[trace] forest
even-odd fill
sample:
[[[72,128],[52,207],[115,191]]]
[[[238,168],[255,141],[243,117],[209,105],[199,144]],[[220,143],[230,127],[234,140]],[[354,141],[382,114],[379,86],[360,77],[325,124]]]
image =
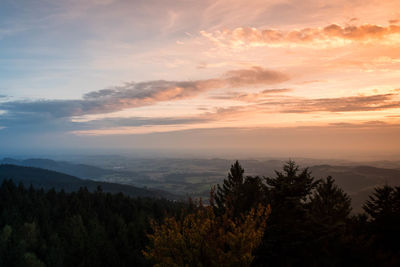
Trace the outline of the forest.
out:
[[[400,188],[387,185],[375,188],[373,193],[363,205],[363,213],[352,213],[350,197],[335,183],[334,177],[316,179],[307,168],[302,169],[291,160],[271,177],[247,176],[237,160],[231,167],[223,183],[210,189],[210,197],[206,200],[189,198],[186,202],[174,201],[157,198],[134,197],[104,192],[100,185],[94,192],[84,187],[74,192],[38,188],[15,183],[10,179],[4,180],[0,188],[0,266],[191,266],[400,266]]]

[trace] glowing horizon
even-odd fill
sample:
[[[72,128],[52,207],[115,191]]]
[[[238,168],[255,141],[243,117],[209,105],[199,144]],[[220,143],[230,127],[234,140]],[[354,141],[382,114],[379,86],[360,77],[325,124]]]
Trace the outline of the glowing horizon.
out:
[[[138,135],[147,135],[148,148],[156,135],[169,144],[170,148],[197,148],[195,132],[209,132],[201,141],[203,148],[214,148],[221,138],[232,141],[224,144],[227,149],[245,135],[231,140],[225,128],[257,132],[253,143],[237,149],[267,149],[273,145],[265,140],[271,133],[292,128],[292,135],[282,136],[282,143],[295,140],[302,142],[307,139],[299,139],[298,129],[311,128],[325,140],[339,145],[341,151],[352,150],[371,154],[378,153],[398,154],[400,147],[400,99],[400,2],[396,0],[338,1],[309,0],[300,2],[279,0],[267,1],[235,1],[231,0],[179,1],[70,0],[56,1],[41,0],[36,2],[6,0],[0,4],[0,128],[1,144],[11,151],[14,146],[40,147],[40,143],[47,148],[146,148],[146,144],[137,144]],[[322,143],[320,147],[312,142],[309,149],[328,153],[332,146]],[[170,136],[187,133],[185,145]],[[325,139],[327,131],[342,133]],[[348,130],[347,134],[337,128]],[[383,146],[382,139],[389,144]],[[55,140],[65,140],[62,144]]]

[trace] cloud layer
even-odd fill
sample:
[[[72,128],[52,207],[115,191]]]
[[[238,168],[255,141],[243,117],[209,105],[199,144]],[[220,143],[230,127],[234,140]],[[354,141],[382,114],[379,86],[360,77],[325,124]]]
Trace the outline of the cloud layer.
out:
[[[47,114],[54,117],[66,117],[109,113],[131,108],[153,105],[160,102],[178,100],[192,98],[207,91],[223,88],[236,88],[250,86],[266,85],[278,83],[285,81],[289,79],[285,74],[275,71],[269,70],[259,67],[252,67],[251,69],[235,70],[227,72],[220,78],[191,81],[166,81],[162,80],[136,83],[128,83],[122,86],[90,92],[84,95],[83,99],[75,100],[47,100],[25,101],[15,101],[0,103],[0,109],[12,113],[36,113]]]
[[[277,106],[280,108],[280,112],[285,113],[303,113],[326,112],[347,112],[370,111],[376,111],[389,109],[400,108],[400,100],[397,94],[376,94],[378,95],[362,96],[355,96],[332,98],[304,99],[288,98],[283,101],[268,101],[259,105],[263,106],[276,108]]]
[[[346,42],[358,42],[383,40],[391,36],[400,34],[400,25],[393,25],[383,26],[370,24],[342,26],[335,24],[331,24],[324,27],[314,28],[305,28],[298,30],[285,31],[273,29],[260,29],[248,27],[239,27],[232,30],[218,30],[213,32],[201,31],[202,36],[207,38],[219,46],[226,47],[253,46],[275,46],[295,44],[309,44],[322,43],[334,45],[342,45]]]

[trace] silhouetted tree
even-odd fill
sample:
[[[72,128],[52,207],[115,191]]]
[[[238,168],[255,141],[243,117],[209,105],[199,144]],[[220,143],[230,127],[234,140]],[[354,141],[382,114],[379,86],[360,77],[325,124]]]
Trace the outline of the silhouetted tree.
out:
[[[244,170],[237,160],[231,167],[226,180],[225,178],[221,187],[218,183],[215,198],[215,202],[217,206],[220,210],[224,210],[226,208],[235,208],[236,204],[241,197],[242,193],[241,191],[244,181]]]
[[[63,267],[72,266],[150,266],[149,262],[145,259],[141,251],[149,243],[146,234],[150,228],[149,219],[162,220],[167,212],[171,215],[178,214],[186,204],[182,203],[175,203],[165,200],[132,198],[119,194],[111,194],[98,191],[92,193],[85,189],[76,192],[68,193],[51,190],[47,192],[30,187],[26,189],[22,184],[17,186],[10,180],[5,180],[0,187],[0,266],[14,267],[31,266]]]
[[[367,214],[369,214],[374,221],[380,221],[391,220],[392,218],[400,213],[400,187],[396,187],[394,188],[390,186],[386,185],[385,186],[376,188],[372,196],[369,196],[369,200],[364,204],[363,208]]]
[[[385,186],[376,188],[375,191],[363,207],[365,211],[370,217],[371,221],[370,230],[373,234],[371,239],[374,248],[378,250],[380,254],[380,258],[393,260],[396,259],[395,263],[400,264],[400,241],[400,187],[393,187],[386,185]],[[397,254],[397,258],[393,256]]]
[[[283,171],[275,171],[276,177],[271,178],[267,176],[266,183],[268,188],[267,197],[271,205],[272,212],[268,224],[268,229],[265,233],[262,244],[258,251],[255,261],[255,266],[265,266],[266,264],[272,266],[294,266],[303,264],[303,260],[312,258],[312,252],[309,247],[312,246],[312,226],[308,219],[308,201],[313,191],[320,181],[314,179],[307,168],[301,171],[294,161],[288,161],[283,167]]]
[[[250,176],[244,177],[244,170],[237,160],[230,168],[227,179],[225,178],[221,187],[218,183],[215,195],[215,206],[218,213],[223,214],[227,208],[231,211],[233,216],[236,217],[248,211],[252,208],[256,208],[259,203],[263,202],[265,196],[264,191],[264,186],[260,177],[252,177]]]
[[[351,200],[349,196],[340,188],[334,184],[335,180],[330,176],[326,178],[328,179],[322,181],[316,188],[315,192],[311,198],[310,207],[311,211],[313,214],[314,219],[318,221],[331,227],[336,226],[342,226],[345,222],[349,215],[351,211]]]
[[[210,266],[247,266],[255,256],[252,265],[257,266],[400,266],[400,187],[383,186],[376,189],[364,206],[364,214],[350,215],[350,198],[336,185],[331,177],[321,182],[314,179],[308,169],[301,170],[293,161],[289,161],[274,177],[263,180],[257,176],[244,176],[244,170],[237,161],[232,165],[228,176],[215,192],[218,203],[214,203],[214,191],[211,191],[210,205],[205,207],[192,204],[173,202],[160,199],[132,198],[119,194],[108,194],[99,189],[91,193],[85,188],[71,193],[55,190],[36,189],[32,186],[25,188],[22,184],[16,185],[10,180],[4,180],[0,187],[0,266],[14,267],[27,266],[49,267],[86,266],[150,266],[150,260],[170,266],[182,264]],[[272,210],[265,229],[265,215],[269,213],[269,203]],[[148,244],[146,259],[142,251]],[[261,240],[261,245],[256,249]]]
[[[355,253],[350,253],[347,244],[348,242],[346,230],[346,224],[348,221],[351,210],[351,200],[346,193],[334,183],[334,179],[330,176],[323,180],[318,184],[309,204],[309,223],[312,227],[313,239],[314,246],[313,251],[315,254],[313,258],[315,265],[332,266],[342,266],[348,264],[344,259],[351,257]]]

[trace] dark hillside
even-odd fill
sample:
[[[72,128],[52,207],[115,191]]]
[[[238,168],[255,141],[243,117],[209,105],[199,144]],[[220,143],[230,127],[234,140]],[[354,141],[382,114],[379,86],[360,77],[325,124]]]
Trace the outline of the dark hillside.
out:
[[[37,168],[4,164],[0,166],[0,182],[7,179],[11,179],[16,183],[21,183],[27,186],[33,185],[36,188],[50,189],[53,188],[60,191],[62,189],[67,192],[77,191],[82,187],[86,187],[89,191],[93,192],[100,186],[104,192],[115,193],[123,193],[129,196],[136,197],[150,197],[161,198],[176,199],[175,195],[159,190],[153,190],[127,185],[87,180],[83,180],[66,174]]]

